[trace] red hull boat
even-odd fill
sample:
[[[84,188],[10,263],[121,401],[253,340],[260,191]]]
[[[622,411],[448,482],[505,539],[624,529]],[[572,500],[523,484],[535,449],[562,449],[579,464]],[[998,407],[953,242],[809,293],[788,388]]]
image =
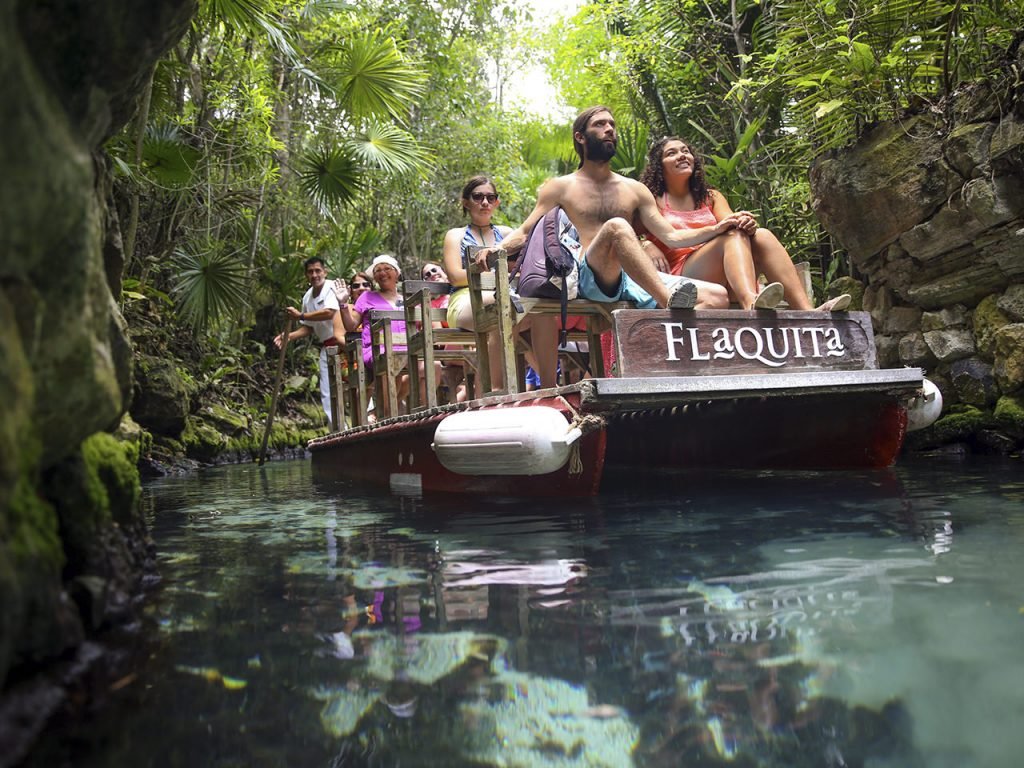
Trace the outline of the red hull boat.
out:
[[[908,428],[908,413],[919,426],[940,408],[919,368],[877,370],[870,324],[865,312],[828,316],[812,312],[686,312],[621,310],[614,313],[620,377],[588,379],[559,389],[486,397],[466,403],[446,405],[331,434],[309,444],[317,477],[353,479],[409,493],[435,492],[482,493],[519,496],[586,496],[598,493],[607,466],[635,471],[704,468],[854,469],[887,467],[895,461]]]

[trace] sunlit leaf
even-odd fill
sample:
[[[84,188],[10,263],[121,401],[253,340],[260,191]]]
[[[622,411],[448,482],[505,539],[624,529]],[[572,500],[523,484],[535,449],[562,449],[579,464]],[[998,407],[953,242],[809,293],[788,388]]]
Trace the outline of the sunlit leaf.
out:
[[[343,106],[356,117],[365,117],[389,115],[400,120],[406,120],[409,111],[423,92],[424,77],[422,72],[405,60],[393,39],[376,30],[346,39],[339,46],[339,60],[335,72],[334,84],[338,99]]]
[[[371,123],[364,131],[357,133],[349,139],[349,145],[354,155],[365,167],[378,169],[393,174],[402,174],[429,170],[432,165],[429,158],[411,134],[393,125],[377,123]]]
[[[820,103],[815,111],[815,118],[821,118],[836,110],[844,104],[844,99],[833,99],[826,102]]]

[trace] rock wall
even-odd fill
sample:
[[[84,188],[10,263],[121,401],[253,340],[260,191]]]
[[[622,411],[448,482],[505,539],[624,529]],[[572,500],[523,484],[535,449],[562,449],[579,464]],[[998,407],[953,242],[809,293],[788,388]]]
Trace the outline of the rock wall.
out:
[[[862,307],[871,313],[882,367],[920,366],[942,391],[946,416],[928,430],[912,435],[911,447],[934,447],[954,440],[978,450],[1006,453],[1022,448],[1024,406],[1024,97],[1017,81],[1012,76],[956,96],[944,112],[934,111],[873,127],[854,146],[819,158],[811,169],[813,204],[826,229],[847,249],[853,265],[866,281]],[[1011,54],[1010,73],[1024,70],[1024,45]]]
[[[136,560],[143,535],[132,490],[138,484],[134,469],[123,475],[125,451],[92,434],[116,427],[131,392],[131,350],[114,297],[120,295],[121,249],[116,215],[110,203],[103,143],[127,121],[155,63],[182,35],[196,7],[196,0],[151,0],[141,3],[112,0],[0,0],[0,102],[4,117],[0,124],[0,165],[5,175],[0,188],[0,475],[0,690],[53,658],[75,648],[89,630],[116,614],[128,581],[138,577]],[[0,763],[13,758],[0,727]]]

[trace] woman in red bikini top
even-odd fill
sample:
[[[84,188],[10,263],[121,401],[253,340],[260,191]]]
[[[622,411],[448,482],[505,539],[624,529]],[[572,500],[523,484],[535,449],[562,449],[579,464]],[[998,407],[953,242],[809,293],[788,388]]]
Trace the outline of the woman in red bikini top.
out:
[[[732,299],[745,309],[773,309],[785,298],[790,309],[807,310],[813,307],[788,253],[771,231],[758,226],[752,214],[746,211],[733,212],[724,195],[706,186],[702,161],[680,137],[664,137],[649,149],[647,165],[640,179],[658,200],[660,213],[677,229],[689,229],[706,232],[708,238],[696,246],[671,249],[649,234],[645,248],[660,270],[687,277],[715,282],[726,287]],[[824,304],[817,309],[828,311],[846,309],[851,299],[845,294]],[[757,280],[758,274],[764,274],[770,283],[759,291]],[[731,226],[722,234],[722,222],[729,222]]]

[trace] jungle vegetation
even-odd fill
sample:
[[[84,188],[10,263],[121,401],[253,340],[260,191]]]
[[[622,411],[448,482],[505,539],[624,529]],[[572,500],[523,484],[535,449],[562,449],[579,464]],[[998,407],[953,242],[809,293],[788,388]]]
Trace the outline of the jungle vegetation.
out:
[[[568,115],[597,102],[613,107],[621,130],[617,170],[639,175],[649,137],[671,132],[687,136],[707,157],[710,181],[772,226],[797,260],[809,259],[821,278],[843,270],[843,260],[811,215],[806,169],[817,154],[849,144],[867,124],[915,109],[943,110],[944,96],[990,79],[1024,21],[1024,6],[1015,0],[887,0],[589,0],[561,18],[512,0],[369,0],[203,0],[189,32],[158,66],[133,122],[108,145],[126,254],[123,306],[128,316],[186,328],[203,364],[192,373],[205,387],[227,387],[246,399],[253,361],[264,360],[280,306],[296,303],[304,288],[301,257],[321,254],[336,275],[348,275],[378,251],[391,251],[410,267],[438,257],[444,231],[460,222],[459,191],[464,178],[484,171],[497,179],[508,224],[522,221],[542,180],[575,167],[568,120],[535,117],[509,105],[505,93],[531,63],[545,66]]]

